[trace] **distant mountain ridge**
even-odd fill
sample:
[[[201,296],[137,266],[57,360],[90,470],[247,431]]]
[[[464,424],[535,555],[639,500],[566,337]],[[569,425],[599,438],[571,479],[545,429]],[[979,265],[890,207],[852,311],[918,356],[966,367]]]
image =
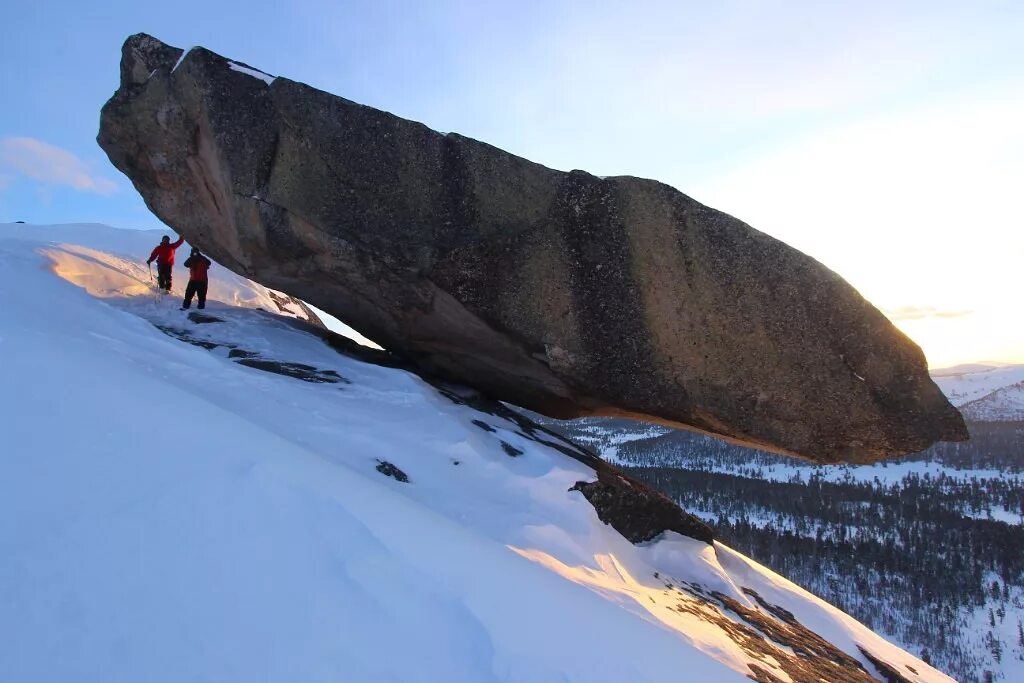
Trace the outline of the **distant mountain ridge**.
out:
[[[949,399],[961,412],[966,420],[980,422],[1009,422],[1024,421],[1024,364],[1004,364],[988,362],[961,365],[931,371],[932,378]]]

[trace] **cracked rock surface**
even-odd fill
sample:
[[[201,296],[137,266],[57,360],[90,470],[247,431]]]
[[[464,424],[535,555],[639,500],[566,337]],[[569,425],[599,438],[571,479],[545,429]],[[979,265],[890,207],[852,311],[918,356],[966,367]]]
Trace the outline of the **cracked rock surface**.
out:
[[[711,433],[738,442],[824,462],[867,462],[921,450],[936,441],[967,438],[962,419],[929,378],[922,351],[841,278],[811,258],[657,181],[552,170],[455,133],[446,134],[284,78],[270,76],[199,47],[185,52],[139,33],[123,46],[120,87],[103,109],[98,142],[158,216],[223,266],[334,314],[386,348],[405,356],[421,373],[476,387],[491,396],[553,416],[624,415]]]

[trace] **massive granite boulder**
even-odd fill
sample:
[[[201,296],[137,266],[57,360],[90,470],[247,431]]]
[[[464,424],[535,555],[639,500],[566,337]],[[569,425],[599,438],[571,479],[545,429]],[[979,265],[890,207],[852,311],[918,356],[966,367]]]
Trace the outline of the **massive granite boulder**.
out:
[[[625,415],[698,430],[743,443],[825,462],[870,461],[923,449],[935,441],[967,438],[962,419],[929,378],[923,353],[852,287],[813,259],[657,181],[553,170],[457,134],[440,132],[194,47],[186,52],[139,33],[123,46],[120,87],[103,109],[98,142],[161,219],[233,271],[331,312],[374,340],[411,360],[422,372],[478,388],[494,397],[553,416]]]

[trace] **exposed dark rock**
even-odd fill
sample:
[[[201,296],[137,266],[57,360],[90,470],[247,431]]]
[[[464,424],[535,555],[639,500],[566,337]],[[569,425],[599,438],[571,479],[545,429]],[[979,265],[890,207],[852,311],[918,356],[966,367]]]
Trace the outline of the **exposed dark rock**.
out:
[[[672,531],[709,543],[713,543],[713,533],[709,526],[695,517],[684,512],[673,502],[661,494],[636,481],[614,472],[600,471],[596,482],[577,482],[570,490],[580,491],[593,506],[600,520],[610,525],[631,542],[638,543],[650,541],[665,531]]]
[[[523,451],[502,440],[501,442],[501,446],[505,453],[511,457],[517,457],[523,454]]]
[[[286,362],[260,358],[258,353],[240,349],[235,344],[217,342],[196,338],[186,331],[171,327],[155,324],[156,327],[166,334],[180,340],[208,350],[223,348],[229,349],[227,356],[244,366],[286,376],[312,383],[350,384],[349,380],[333,370],[322,370],[307,364]],[[212,316],[202,316],[202,320],[196,318],[193,322],[200,323],[224,322],[220,319]],[[202,315],[193,312],[189,317]],[[287,321],[292,319],[282,318]]]
[[[196,311],[188,314],[188,318],[193,322],[199,324],[220,323],[224,322],[224,320],[215,316]]]
[[[496,429],[487,423],[481,420],[474,419],[471,423],[479,428],[487,432],[496,432]]]
[[[751,589],[743,588],[744,592],[754,598],[761,609],[752,609],[723,594],[689,582],[668,579],[655,574],[665,585],[668,593],[676,593],[680,597],[674,610],[690,614],[723,630],[747,655],[764,665],[748,664],[749,678],[760,683],[781,683],[785,679],[772,673],[770,669],[781,669],[793,683],[877,683],[878,679],[872,676],[860,662],[802,624],[787,610],[767,602]],[[873,664],[877,658],[861,647],[861,651]],[[903,679],[897,683],[911,683]]]
[[[905,676],[895,667],[881,660],[862,647],[857,646],[861,653],[867,658],[883,677],[886,683],[913,683]],[[918,673],[907,664],[907,668],[913,673]]]
[[[154,324],[155,327],[167,335],[188,343],[208,350],[212,350],[221,347],[226,347],[231,348],[231,345],[223,344],[196,338],[184,330],[158,324]]]
[[[633,416],[715,434],[738,442],[822,461],[870,461],[921,450],[935,441],[967,438],[962,420],[930,379],[922,351],[842,279],[813,259],[656,181],[555,171],[454,133],[447,135],[284,78],[261,78],[231,68],[232,62],[200,47],[183,52],[140,33],[122,47],[121,86],[103,109],[98,142],[161,219],[228,268],[333,313],[382,345],[403,354],[419,371],[478,388],[506,401],[557,417],[597,414]]]
[[[239,364],[265,371],[290,377],[312,383],[349,383],[349,381],[333,370],[322,370],[306,364],[286,362],[253,357],[243,357],[236,360]]]
[[[393,478],[402,483],[409,483],[409,478],[403,471],[393,464],[387,461],[382,460],[378,460],[377,471],[385,475]]]

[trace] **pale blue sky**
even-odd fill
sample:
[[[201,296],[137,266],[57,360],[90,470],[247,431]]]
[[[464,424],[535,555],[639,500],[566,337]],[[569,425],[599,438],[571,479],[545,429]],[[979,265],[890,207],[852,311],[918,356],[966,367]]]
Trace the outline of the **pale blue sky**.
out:
[[[119,49],[126,35],[143,30],[181,48],[198,44],[258,67],[448,131],[458,131],[553,167],[658,178],[804,250],[844,275],[921,342],[935,363],[998,357],[1024,361],[1024,327],[1020,307],[993,290],[1020,289],[1018,279],[991,274],[1019,266],[1024,228],[1017,199],[1024,176],[1024,2],[572,2],[204,2],[144,3],[116,1],[101,3],[64,2],[6,3],[0,17],[0,219],[40,223],[98,221],[125,227],[158,227],[126,179],[110,166],[94,142],[100,107],[117,85]]]

